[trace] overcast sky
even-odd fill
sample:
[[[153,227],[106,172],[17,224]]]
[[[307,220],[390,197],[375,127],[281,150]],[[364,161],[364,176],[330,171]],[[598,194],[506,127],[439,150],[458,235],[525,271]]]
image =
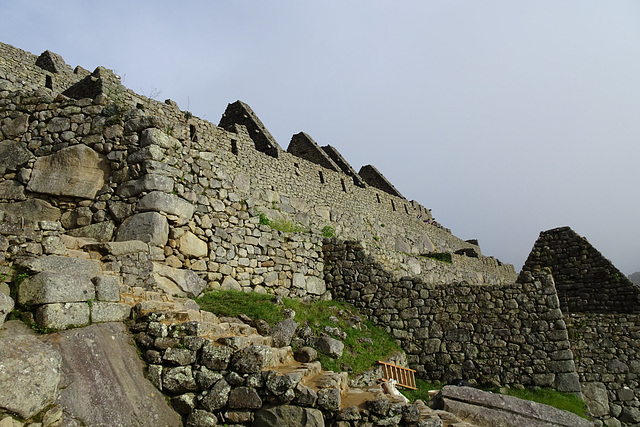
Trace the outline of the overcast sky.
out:
[[[0,40],[38,55],[47,49],[59,54],[72,66],[80,65],[92,71],[98,64],[117,71],[131,90],[162,100],[170,98],[196,115],[217,124],[227,104],[239,99],[249,104],[285,150],[292,135],[304,130],[321,145],[333,144],[357,171],[364,164],[374,164],[408,200],[414,199],[431,209],[436,219],[462,239],[478,238],[484,255],[491,255],[520,269],[541,230],[568,225],[589,241],[627,275],[640,269],[640,205],[638,171],[640,156],[640,1],[480,1],[376,0],[270,1],[80,1],[0,0]]]

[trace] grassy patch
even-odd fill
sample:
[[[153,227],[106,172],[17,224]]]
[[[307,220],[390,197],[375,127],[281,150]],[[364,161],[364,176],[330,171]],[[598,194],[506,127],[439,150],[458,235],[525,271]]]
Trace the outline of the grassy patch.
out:
[[[508,389],[506,394],[511,396],[544,404],[574,413],[584,418],[589,419],[586,405],[581,398],[573,394],[560,392],[552,389],[544,388],[540,388],[538,389],[526,389],[522,390],[512,389]]]
[[[330,226],[326,225],[328,226],[323,227],[321,231],[323,237],[328,238],[334,237],[336,232],[334,227]]]
[[[259,215],[259,222],[261,225],[265,225],[269,226],[274,229],[283,232],[293,232],[295,233],[308,231],[301,225],[289,220],[284,219],[278,220],[272,220],[268,218],[265,214],[261,213]]]
[[[421,256],[432,259],[451,264],[452,262],[452,257],[450,253],[428,253],[426,254],[422,254]]]
[[[336,360],[322,354],[319,359],[325,369],[337,371],[349,370],[356,375],[370,369],[376,365],[378,360],[382,360],[401,349],[391,337],[382,329],[375,326],[369,321],[361,317],[355,308],[349,304],[333,301],[315,302],[307,304],[295,299],[283,298],[283,305],[272,304],[273,295],[230,291],[209,292],[196,300],[203,310],[226,316],[236,316],[242,312],[253,319],[263,319],[273,326],[284,318],[283,309],[290,308],[296,312],[295,320],[301,324],[308,324],[317,336],[326,331],[325,327],[336,327],[346,333],[346,338],[342,340],[345,345],[343,355]]]

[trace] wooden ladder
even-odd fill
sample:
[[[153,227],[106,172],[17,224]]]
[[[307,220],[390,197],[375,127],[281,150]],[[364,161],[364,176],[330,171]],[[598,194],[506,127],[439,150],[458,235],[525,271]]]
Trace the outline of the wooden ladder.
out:
[[[397,381],[397,385],[410,389],[417,390],[415,379],[415,370],[399,366],[389,363],[381,361],[377,361],[382,365],[383,380],[388,380],[393,379]]]

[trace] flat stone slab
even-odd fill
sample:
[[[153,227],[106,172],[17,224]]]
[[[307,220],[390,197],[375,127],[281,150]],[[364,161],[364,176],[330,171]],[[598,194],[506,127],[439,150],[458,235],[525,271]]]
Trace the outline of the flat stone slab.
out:
[[[123,221],[116,234],[116,241],[120,242],[132,240],[138,240],[156,246],[164,246],[167,242],[169,231],[169,226],[166,217],[156,212],[144,212],[135,214]]]
[[[85,302],[95,297],[95,289],[94,285],[88,277],[74,275],[54,272],[42,272],[27,278],[20,283],[18,294],[18,303],[22,305],[38,305],[50,303],[75,302]]]
[[[45,272],[66,273],[73,272],[74,275],[92,278],[102,274],[102,269],[101,262],[97,260],[93,260],[67,257],[54,255],[40,257],[21,260],[18,264],[22,267],[24,267],[34,272]]]
[[[57,402],[69,417],[79,421],[79,425],[104,426],[136,426],[140,427],[171,426],[182,426],[182,421],[177,413],[171,409],[160,392],[144,377],[144,366],[133,343],[133,339],[122,323],[112,323],[93,324],[86,328],[70,330],[51,335],[46,338],[62,354],[62,378]]]
[[[5,409],[27,419],[37,414],[48,405],[54,403],[61,375],[61,367],[62,359],[60,353],[51,346],[43,343],[35,337],[30,335],[20,335],[0,339],[0,408]]]
[[[442,399],[443,409],[457,416],[480,426],[515,426],[548,427],[555,426],[578,427],[592,427],[593,423],[570,412],[562,410],[546,405],[509,396],[491,393],[469,387],[444,386],[437,398]]]

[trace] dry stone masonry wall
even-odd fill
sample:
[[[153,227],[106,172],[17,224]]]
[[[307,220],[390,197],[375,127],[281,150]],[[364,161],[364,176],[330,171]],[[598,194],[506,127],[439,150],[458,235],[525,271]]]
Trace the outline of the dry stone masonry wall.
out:
[[[551,387],[570,392],[580,391],[567,333],[552,278],[548,275],[535,278],[531,275],[523,275],[519,283],[499,286],[449,283],[445,286],[424,282],[418,277],[397,277],[385,268],[357,242],[334,240],[324,245],[327,284],[334,297],[351,303],[398,339],[407,353],[410,366],[432,380],[446,381],[463,378],[483,384],[532,385]]]

